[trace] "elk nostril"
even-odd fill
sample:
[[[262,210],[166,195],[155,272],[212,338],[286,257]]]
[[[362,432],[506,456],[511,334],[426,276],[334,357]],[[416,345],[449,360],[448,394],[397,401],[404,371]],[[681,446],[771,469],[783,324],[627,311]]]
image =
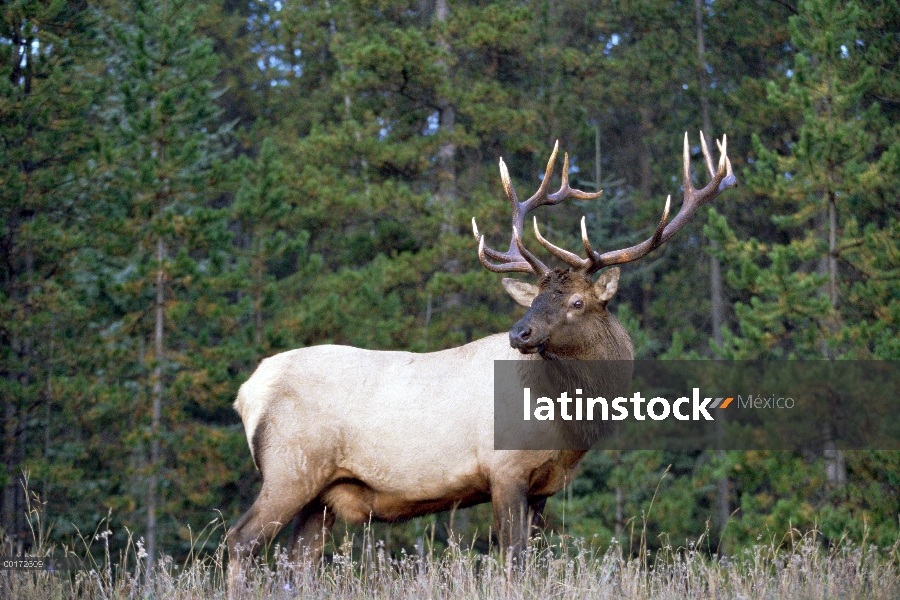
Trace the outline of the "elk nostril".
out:
[[[522,329],[519,334],[519,338],[523,341],[527,341],[531,336],[533,330],[529,327]]]

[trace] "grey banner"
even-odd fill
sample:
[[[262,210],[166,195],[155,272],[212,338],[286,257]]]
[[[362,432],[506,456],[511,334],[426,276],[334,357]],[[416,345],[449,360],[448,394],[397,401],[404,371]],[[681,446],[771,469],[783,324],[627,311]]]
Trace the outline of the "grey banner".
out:
[[[495,361],[494,420],[495,449],[613,449],[624,450],[655,449],[689,451],[710,449],[827,451],[839,449],[900,450],[900,362],[892,361],[558,361]]]

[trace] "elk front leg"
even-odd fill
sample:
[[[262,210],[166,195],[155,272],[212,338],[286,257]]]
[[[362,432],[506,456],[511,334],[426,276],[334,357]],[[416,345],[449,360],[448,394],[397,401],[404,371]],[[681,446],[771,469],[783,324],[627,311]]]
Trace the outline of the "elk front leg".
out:
[[[264,480],[260,494],[247,512],[227,533],[227,543],[229,554],[228,577],[228,598],[238,597],[238,585],[242,577],[247,560],[252,559],[277,536],[283,526],[290,522],[298,512],[309,500],[293,494],[283,486],[270,483]]]
[[[525,484],[518,483],[513,485],[501,486],[492,490],[491,498],[495,525],[498,531],[498,542],[503,556],[508,553],[516,560],[521,562],[527,546],[530,523],[529,507]]]

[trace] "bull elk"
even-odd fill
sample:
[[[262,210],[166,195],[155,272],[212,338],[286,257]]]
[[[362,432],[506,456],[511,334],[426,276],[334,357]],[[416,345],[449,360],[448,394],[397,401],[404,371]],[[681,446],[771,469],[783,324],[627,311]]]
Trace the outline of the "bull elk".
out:
[[[620,269],[611,267],[592,282],[591,276],[602,269],[637,260],[669,240],[705,204],[736,183],[726,151],[725,137],[719,144],[720,159],[716,170],[705,143],[701,146],[711,181],[699,191],[691,185],[688,139],[685,134],[683,174],[684,201],[677,215],[668,223],[671,195],[652,237],[632,247],[600,253],[592,249],[582,217],[581,226],[585,258],[551,244],[540,234],[535,217],[534,234],[541,245],[570,268],[550,269],[523,246],[521,235],[526,215],[540,206],[557,204],[568,198],[591,199],[600,196],[569,187],[567,154],[564,160],[561,188],[548,194],[558,146],[554,149],[537,193],[520,203],[503,160],[499,161],[503,186],[512,207],[512,238],[506,253],[489,248],[473,223],[481,265],[495,273],[528,273],[538,277],[539,285],[506,278],[502,282],[510,296],[529,311],[505,334],[496,334],[457,348],[422,354],[394,351],[374,351],[343,346],[318,346],[288,351],[266,359],[240,389],[234,406],[243,420],[253,459],[262,476],[262,488],[254,504],[228,532],[229,580],[232,585],[242,559],[253,556],[293,519],[295,523],[288,548],[295,559],[307,552],[318,557],[336,517],[359,524],[372,520],[395,522],[440,511],[491,502],[501,548],[521,551],[526,546],[532,519],[539,518],[547,498],[570,482],[585,451],[495,450],[493,440],[493,360],[594,359],[633,360],[633,346],[626,331],[606,307],[618,288]]]

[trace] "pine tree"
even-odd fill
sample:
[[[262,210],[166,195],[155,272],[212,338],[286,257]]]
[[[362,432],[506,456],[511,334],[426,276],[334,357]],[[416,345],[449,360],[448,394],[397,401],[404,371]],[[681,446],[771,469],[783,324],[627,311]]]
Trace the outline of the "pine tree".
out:
[[[731,284],[752,294],[750,302],[735,305],[741,332],[726,339],[730,356],[748,358],[773,356],[818,357],[889,357],[890,342],[897,330],[891,311],[892,273],[897,263],[890,257],[896,245],[896,214],[889,189],[896,180],[897,129],[887,125],[877,102],[871,101],[876,69],[863,49],[871,38],[861,28],[865,13],[856,3],[808,2],[799,4],[799,14],[790,21],[796,56],[786,90],[771,82],[769,88],[771,102],[793,106],[803,119],[795,137],[786,142],[782,150],[765,148],[757,137],[754,141],[756,160],[746,179],[761,194],[771,197],[772,220],[787,236],[788,242],[738,242],[719,217],[712,220],[714,227],[727,241]]]
[[[165,488],[185,485],[167,458],[176,452],[178,437],[204,438],[190,422],[191,413],[201,412],[216,396],[201,398],[215,384],[216,342],[212,320],[218,298],[209,283],[227,260],[221,254],[231,238],[225,227],[225,211],[218,207],[214,181],[225,131],[217,125],[218,110],[212,81],[217,69],[210,41],[195,33],[195,5],[185,1],[136,0],[121,21],[112,23],[110,70],[119,85],[108,111],[110,134],[106,143],[109,189],[108,285],[118,308],[109,336],[113,348],[125,348],[127,358],[114,373],[110,385],[135,377],[133,390],[141,390],[132,400],[141,445],[131,448],[147,491],[134,499],[146,512],[146,538],[149,567],[153,564],[161,534],[173,530],[171,521],[162,526],[158,519],[167,512]],[[202,485],[192,480],[195,495]]]
[[[273,141],[269,138],[264,138],[256,161],[242,155],[235,166],[241,177],[237,193],[231,208],[233,221],[238,225],[245,250],[233,275],[247,295],[250,306],[248,323],[252,334],[245,336],[255,349],[250,365],[278,350],[291,349],[294,338],[290,329],[283,327],[283,313],[280,300],[291,295],[308,269],[297,262],[307,257],[305,252],[310,234],[301,228],[297,217],[300,200],[292,195],[287,183],[288,172]]]
[[[80,487],[76,460],[85,447],[72,438],[70,425],[56,418],[61,413],[72,414],[88,395],[83,373],[91,367],[80,343],[92,335],[85,318],[89,302],[76,266],[78,250],[89,231],[85,224],[90,215],[85,175],[94,140],[89,120],[91,97],[98,87],[93,75],[96,46],[92,41],[96,33],[91,12],[79,2],[22,1],[4,3],[0,11],[0,196],[0,395],[3,399],[3,470],[0,477],[3,493],[0,527],[20,552],[27,536],[23,471],[29,471],[31,490],[40,493]]]
[[[768,148],[758,136],[754,140],[754,161],[743,177],[770,213],[774,226],[743,242],[723,216],[712,212],[707,232],[724,243],[720,257],[729,265],[728,282],[748,299],[735,305],[739,331],[725,336],[724,352],[731,358],[896,358],[898,272],[900,249],[896,187],[899,182],[897,128],[891,125],[878,99],[891,111],[896,105],[896,48],[886,49],[882,41],[884,21],[896,20],[896,7],[814,0],[800,3],[789,23],[795,58],[784,80],[767,84],[771,104],[798,117],[799,124]],[[863,514],[877,522],[878,537],[884,541],[897,530],[888,517],[896,507],[881,500],[896,493],[892,485],[879,475],[894,458],[879,452],[839,452],[825,444],[822,460],[813,462],[781,453],[743,453],[739,463],[751,467],[732,472],[742,496],[741,527],[746,532],[762,526],[764,513],[776,514],[779,523],[812,523],[834,539],[855,530],[853,523]],[[785,482],[787,478],[815,482],[816,491]]]

